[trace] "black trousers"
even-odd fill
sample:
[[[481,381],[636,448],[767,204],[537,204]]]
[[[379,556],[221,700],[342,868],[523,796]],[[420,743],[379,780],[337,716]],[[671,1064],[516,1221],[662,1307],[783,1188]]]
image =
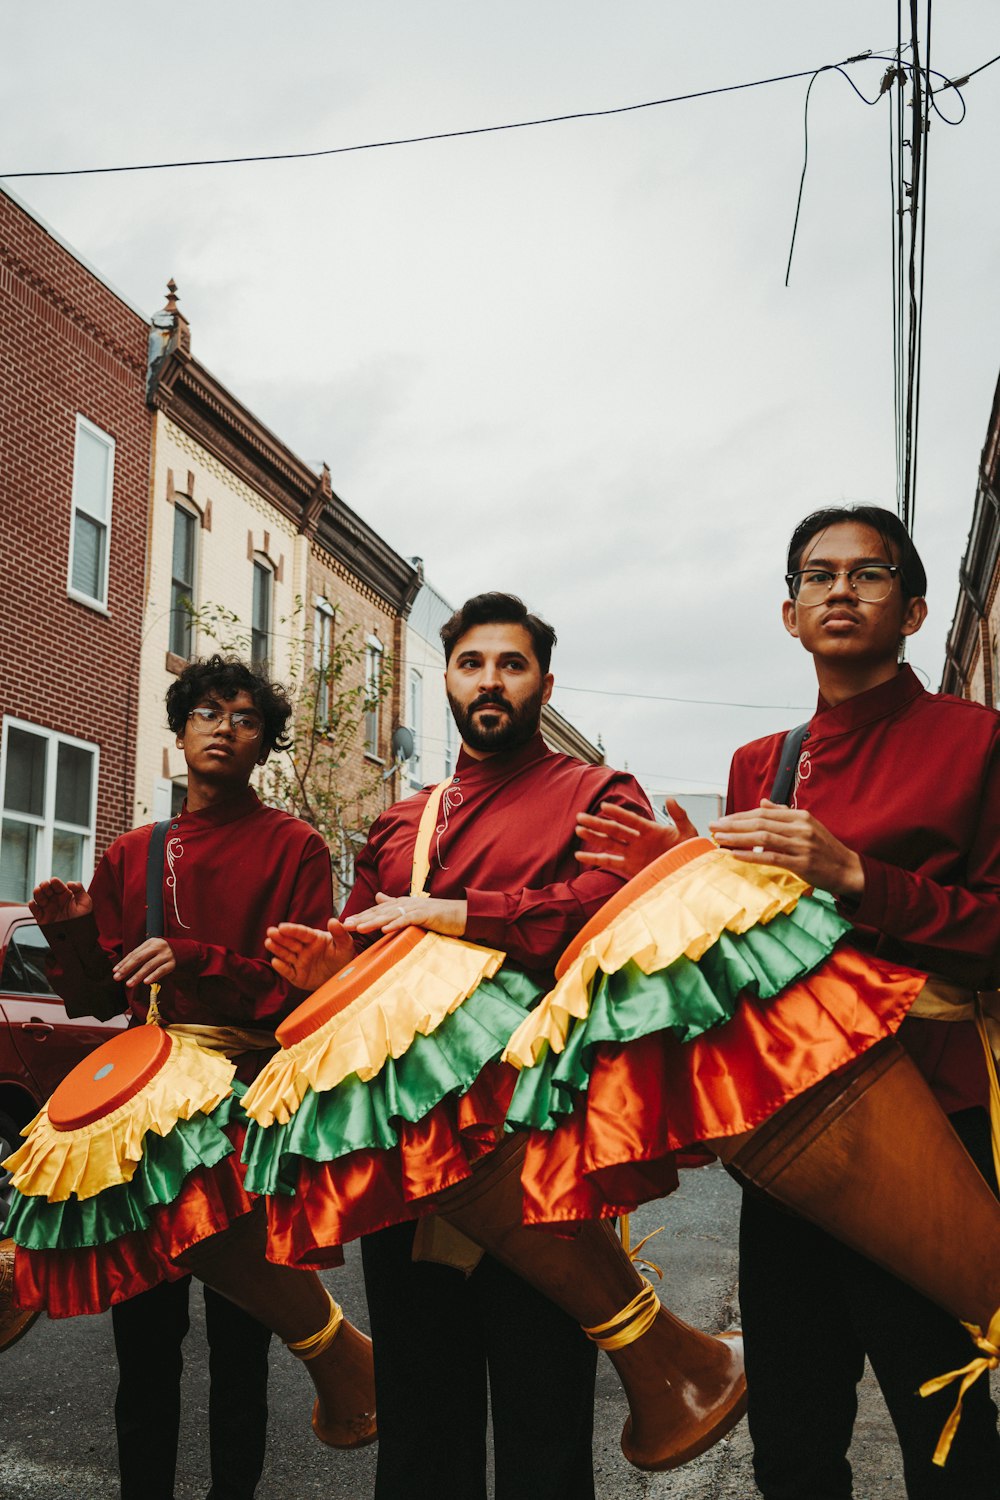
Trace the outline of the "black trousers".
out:
[[[173,1500],[180,1417],[180,1382],[183,1360],[181,1345],[189,1327],[188,1304],[190,1277],[155,1288],[112,1309],[112,1321],[120,1376],[115,1408],[122,1500]],[[269,1330],[207,1286],[204,1290],[210,1368],[209,1433],[212,1486],[207,1500],[252,1500],[265,1458]]]
[[[496,1500],[593,1500],[592,1432],[597,1350],[573,1321],[545,1297],[486,1255],[469,1278],[453,1268],[411,1260],[414,1226],[402,1224],[363,1239],[362,1252],[374,1348],[379,1443],[375,1500],[486,1500],[487,1380],[493,1420]]]
[[[926,1399],[917,1394],[922,1381],[965,1365],[976,1352],[960,1323],[891,1275],[750,1188],[744,1194],[740,1236],[740,1299],[745,1340],[755,1479],[765,1500],[847,1500],[853,1493],[848,1451],[857,1409],[857,1388],[867,1354],[899,1438],[908,1500],[997,1500],[1000,1495],[1000,1446],[996,1411],[983,1376],[966,1396],[958,1432],[944,1469],[932,1465],[933,1450],[957,1395],[957,1385]],[[986,1110],[972,1108],[950,1119],[983,1175],[996,1192]]]

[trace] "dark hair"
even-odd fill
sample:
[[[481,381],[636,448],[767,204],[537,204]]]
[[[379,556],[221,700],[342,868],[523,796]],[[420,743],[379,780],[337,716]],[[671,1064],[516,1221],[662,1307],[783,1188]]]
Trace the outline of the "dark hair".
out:
[[[473,597],[452,614],[440,631],[447,665],[457,641],[476,625],[498,623],[510,623],[520,625],[530,634],[535,654],[543,675],[549,672],[552,649],[556,641],[556,633],[552,627],[536,615],[529,613],[521,599],[511,594],[496,592],[488,592]]]
[[[831,526],[847,522],[853,522],[868,526],[878,532],[885,546],[887,555],[896,558],[899,566],[902,596],[907,600],[925,596],[927,585],[925,568],[909,533],[897,515],[881,507],[868,504],[857,504],[826,507],[808,515],[796,526],[789,543],[786,572],[791,574],[799,567],[806,547],[814,536]]]
[[[169,687],[166,696],[167,719],[170,730],[179,735],[183,733],[190,711],[207,697],[213,696],[230,703],[242,690],[249,693],[263,721],[262,750],[287,749],[291,742],[284,732],[293,710],[284,687],[271,681],[262,673],[254,670],[238,657],[225,657],[216,654],[189,664]]]

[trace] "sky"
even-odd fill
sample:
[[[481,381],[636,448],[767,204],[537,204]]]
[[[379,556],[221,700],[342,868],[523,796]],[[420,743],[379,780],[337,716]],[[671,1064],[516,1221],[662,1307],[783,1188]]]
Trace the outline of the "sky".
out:
[[[157,311],[174,276],[197,356],[304,460],[329,463],[336,491],[454,602],[489,587],[515,591],[557,627],[555,707],[656,791],[721,789],[736,745],[803,720],[816,697],[811,663],[779,623],[787,535],[806,511],[843,500],[895,504],[891,316],[888,104],[866,108],[839,75],[824,74],[811,92],[809,162],[790,286],[783,285],[803,153],[805,79],[602,118],[311,160],[91,177],[10,180],[15,192],[142,310]],[[801,70],[896,44],[896,5],[884,0],[677,3],[673,0],[400,0],[176,1],[167,11],[122,0],[51,0],[24,7],[7,2],[0,73],[0,180],[6,172],[317,149],[629,104]],[[923,377],[915,538],[928,566],[930,616],[909,657],[928,685],[938,686],[1000,358],[1000,204],[989,165],[1000,137],[1000,63],[969,82],[962,126],[933,125],[929,139]],[[1000,53],[1000,25],[993,0],[967,0],[934,10],[932,66],[958,77]],[[885,65],[870,61],[851,76],[873,98]]]

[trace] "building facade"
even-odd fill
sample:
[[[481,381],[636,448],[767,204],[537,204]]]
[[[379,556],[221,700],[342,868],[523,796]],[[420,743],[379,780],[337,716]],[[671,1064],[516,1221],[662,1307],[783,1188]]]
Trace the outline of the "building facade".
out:
[[[0,639],[0,899],[24,901],[37,881],[51,874],[87,882],[103,849],[132,823],[133,777],[151,448],[151,418],[145,399],[148,320],[14,195],[0,188],[0,504],[4,542],[0,562],[5,625]]]
[[[1000,706],[1000,384],[998,380],[981,458],[971,529],[959,574],[959,595],[946,646],[946,660],[942,682],[942,691],[974,699],[996,709]]]

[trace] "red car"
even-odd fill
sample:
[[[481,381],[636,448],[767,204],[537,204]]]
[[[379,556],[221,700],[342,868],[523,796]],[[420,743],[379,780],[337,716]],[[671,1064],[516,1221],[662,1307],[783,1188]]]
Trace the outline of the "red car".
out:
[[[0,1162],[20,1143],[20,1129],[30,1121],[61,1080],[80,1059],[127,1024],[125,1015],[103,1022],[91,1017],[71,1019],[46,978],[45,963],[49,947],[27,906],[0,902]],[[0,1169],[0,1230],[6,1215],[8,1175]]]

